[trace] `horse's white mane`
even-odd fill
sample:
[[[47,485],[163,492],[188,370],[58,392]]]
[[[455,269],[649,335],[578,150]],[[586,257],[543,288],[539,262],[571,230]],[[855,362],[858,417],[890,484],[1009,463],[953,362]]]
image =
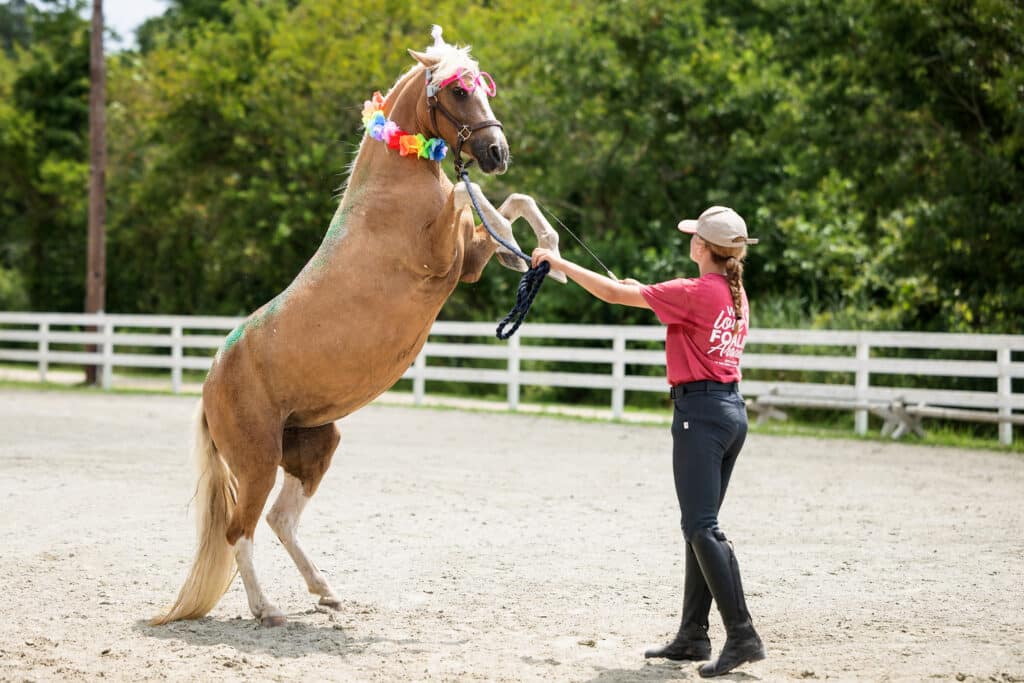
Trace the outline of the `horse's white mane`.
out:
[[[478,62],[470,57],[470,46],[458,47],[447,43],[443,40],[441,26],[433,25],[431,34],[435,42],[424,51],[427,55],[439,58],[437,65],[432,69],[430,85],[439,85],[444,80],[457,73],[460,68],[467,74],[469,80],[475,79],[480,72]],[[424,67],[417,63],[408,70],[392,87],[384,97],[389,98],[392,92],[414,72]]]
[[[433,24],[431,34],[435,42],[425,50],[426,54],[439,59],[438,63],[432,70],[431,84],[436,85],[453,75],[461,68],[473,78],[480,73],[478,62],[470,57],[470,46],[459,47],[446,43],[442,37],[442,27]]]

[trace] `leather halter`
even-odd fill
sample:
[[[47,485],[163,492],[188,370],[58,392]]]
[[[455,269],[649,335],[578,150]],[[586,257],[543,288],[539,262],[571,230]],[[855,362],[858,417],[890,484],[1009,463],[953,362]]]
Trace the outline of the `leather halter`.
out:
[[[431,123],[436,134],[441,135],[437,122],[437,112],[440,111],[453,125],[458,133],[453,158],[456,174],[461,175],[464,168],[472,164],[473,160],[463,161],[462,156],[462,144],[469,139],[473,132],[488,127],[495,127],[504,128],[500,121],[493,119],[484,120],[471,125],[460,122],[439,102],[438,95],[439,89],[435,86],[431,86],[432,71],[429,67],[426,71],[427,93],[427,105],[431,118]]]

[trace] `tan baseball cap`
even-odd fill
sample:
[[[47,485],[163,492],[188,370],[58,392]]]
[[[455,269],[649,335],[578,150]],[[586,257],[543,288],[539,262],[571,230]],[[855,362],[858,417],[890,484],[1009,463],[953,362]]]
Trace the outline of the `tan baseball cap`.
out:
[[[679,222],[678,229],[684,233],[695,234],[710,243],[723,247],[734,247],[757,244],[759,240],[748,236],[746,224],[742,217],[731,208],[720,206],[712,206],[704,211],[697,220],[687,219]]]

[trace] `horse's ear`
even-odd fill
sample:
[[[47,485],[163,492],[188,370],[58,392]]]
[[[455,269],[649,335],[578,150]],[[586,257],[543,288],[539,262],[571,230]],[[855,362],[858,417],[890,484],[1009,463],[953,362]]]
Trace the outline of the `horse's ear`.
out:
[[[409,54],[422,65],[427,68],[431,68],[437,65],[440,60],[437,56],[427,54],[410,49],[408,49]]]

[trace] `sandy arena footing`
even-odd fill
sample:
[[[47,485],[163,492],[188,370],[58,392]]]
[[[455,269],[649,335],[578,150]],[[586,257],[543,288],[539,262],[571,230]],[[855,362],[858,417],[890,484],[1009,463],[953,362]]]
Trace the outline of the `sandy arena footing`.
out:
[[[238,578],[208,618],[153,628],[144,621],[172,601],[191,561],[195,532],[186,505],[193,490],[187,455],[195,397],[111,395],[0,389],[0,570],[5,628],[0,631],[0,680],[167,680],[380,681],[447,680],[657,681],[698,680],[694,664],[644,661],[643,647],[670,639],[677,625],[682,581],[682,556],[667,427],[583,422],[536,416],[371,406],[341,421],[342,442],[331,469],[302,520],[299,535],[343,601],[340,612],[317,610],[297,570],[265,523],[256,534],[256,566],[266,592],[291,618],[285,628],[260,629],[252,619]],[[766,644],[769,659],[737,671],[731,680],[1024,680],[1024,458],[1018,455],[884,443],[753,435],[738,463],[720,521],[736,546],[751,611]],[[715,612],[710,636],[717,651],[724,637]]]

